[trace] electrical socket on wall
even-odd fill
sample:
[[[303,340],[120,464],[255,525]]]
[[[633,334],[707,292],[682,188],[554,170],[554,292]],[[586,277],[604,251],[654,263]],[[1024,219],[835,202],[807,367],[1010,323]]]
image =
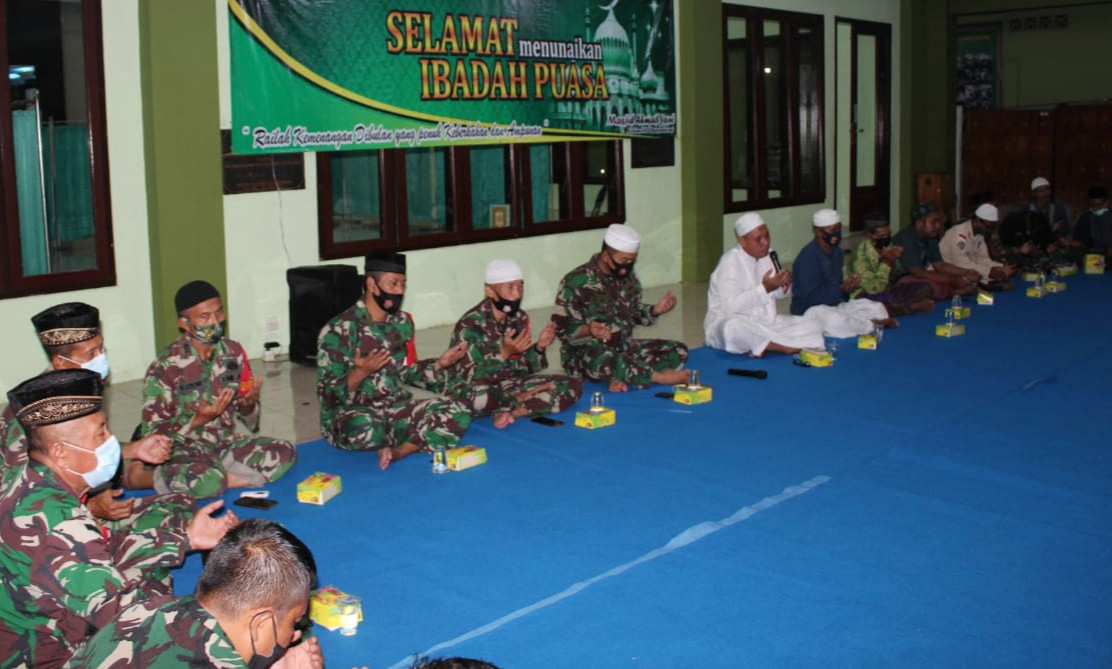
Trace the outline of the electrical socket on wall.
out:
[[[265,327],[267,332],[274,332],[278,330],[278,320],[276,316],[270,316],[265,319]]]

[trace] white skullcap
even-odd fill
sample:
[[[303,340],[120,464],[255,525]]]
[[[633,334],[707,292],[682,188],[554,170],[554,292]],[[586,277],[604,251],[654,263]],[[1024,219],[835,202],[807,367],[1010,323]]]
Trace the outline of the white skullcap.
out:
[[[624,224],[611,224],[606,231],[604,238],[604,243],[613,250],[621,252],[634,253],[638,252],[641,240],[640,234],[633,228]]]
[[[1043,187],[1050,187],[1050,182],[1046,179],[1042,177],[1038,177],[1033,179],[1031,183],[1030,190],[1034,191],[1038,188]]]
[[[813,216],[813,227],[822,228],[841,223],[841,218],[837,211],[832,209],[819,209]]]
[[[509,259],[499,258],[489,262],[485,271],[485,284],[498,284],[521,280],[523,280],[523,274],[521,269],[517,263]]]
[[[977,218],[984,221],[993,222],[997,222],[999,219],[998,211],[997,207],[989,203],[984,203],[977,208],[974,213]]]
[[[735,221],[734,226],[736,236],[740,237],[745,235],[759,227],[766,224],[760,215],[754,212],[749,212],[742,215]]]

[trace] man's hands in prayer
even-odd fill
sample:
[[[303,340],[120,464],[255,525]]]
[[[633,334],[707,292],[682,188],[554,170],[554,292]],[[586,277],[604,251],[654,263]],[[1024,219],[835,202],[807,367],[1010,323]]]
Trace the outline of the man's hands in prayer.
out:
[[[1018,252],[1023,255],[1031,255],[1035,253],[1038,247],[1031,241],[1027,241],[1022,245],[1018,248]]]
[[[196,429],[202,427],[223,414],[231,403],[235,397],[237,392],[235,388],[225,388],[220,394],[215,397],[211,403],[205,400],[202,400],[195,413],[190,425],[190,429]]]
[[[611,392],[624,392],[628,391],[628,385],[626,382],[615,380],[610,380],[608,386],[608,390]]]
[[[160,434],[151,434],[122,446],[122,459],[127,460],[139,460],[145,463],[156,465],[164,463],[169,457],[172,449],[172,442],[168,436]]]
[[[784,269],[779,272],[774,272],[774,270],[768,270],[762,278],[762,283],[767,292],[771,293],[775,290],[783,288],[790,284],[791,278],[790,270]]]
[[[121,489],[114,489],[104,491],[87,499],[85,504],[88,509],[95,517],[106,520],[120,520],[131,516],[134,503],[134,499],[121,500],[117,499],[125,492]]]
[[[588,324],[588,333],[597,340],[604,343],[608,342],[611,336],[611,332],[608,326],[604,323],[596,321],[593,321]]]
[[[233,511],[229,511],[219,518],[214,518],[213,514],[220,510],[224,504],[224,500],[217,500],[201,508],[190,522],[186,529],[190,550],[208,550],[215,546],[227,531],[239,523],[238,517]]]
[[[435,364],[435,369],[438,371],[445,369],[453,365],[466,355],[466,345],[463,341],[445,351],[438,359]]]
[[[508,331],[501,345],[500,352],[501,357],[506,360],[525,352],[533,345],[530,328],[526,327],[524,331],[518,334],[516,330],[512,329]]]
[[[995,266],[990,269],[989,278],[995,280],[1004,280],[1010,278],[1014,273],[1016,268],[1012,265],[1007,265],[1003,266]]]
[[[548,348],[554,341],[556,328],[555,322],[550,320],[542,331],[537,340],[536,345],[538,352],[542,352]]]
[[[677,305],[677,299],[670,289],[659,302],[650,309],[650,314],[654,317],[658,317],[671,311]]]
[[[239,394],[236,400],[237,406],[241,411],[249,412],[258,404],[263,380],[263,376],[254,376],[251,388],[245,393]]]
[[[886,248],[880,252],[880,261],[890,266],[894,264],[901,256],[903,252],[903,247],[898,245],[893,245]]]
[[[851,293],[859,287],[861,279],[860,274],[854,274],[843,281],[841,285],[841,291],[845,294]]]

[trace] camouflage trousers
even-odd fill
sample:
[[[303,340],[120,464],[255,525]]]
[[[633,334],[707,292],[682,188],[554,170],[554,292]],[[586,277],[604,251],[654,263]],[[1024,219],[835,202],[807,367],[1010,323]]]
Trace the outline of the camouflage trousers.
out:
[[[284,475],[296,461],[297,454],[295,446],[287,441],[266,437],[252,437],[233,435],[219,444],[205,440],[175,437],[171,456],[166,462],[155,467],[154,476],[154,489],[160,493],[181,492],[203,499],[221,496],[227,490],[226,479],[230,473],[249,481],[250,487],[259,487]]]
[[[651,379],[653,372],[680,369],[688,356],[688,347],[679,341],[655,339],[628,339],[614,345],[593,340],[584,344],[572,345],[565,343],[561,348],[562,363],[567,373],[579,376],[591,381],[605,381],[612,380],[625,382],[632,387],[645,388],[652,384]]]
[[[337,413],[330,434],[324,435],[332,445],[343,450],[375,450],[395,447],[405,443],[415,443],[421,450],[428,451],[437,446],[455,447],[472,421],[467,406],[458,401],[446,398],[431,398],[422,400],[411,399],[385,407],[366,407],[342,410]]]
[[[151,597],[164,595],[173,597],[172,578],[165,559],[165,550],[155,550],[163,541],[163,532],[170,530],[183,535],[196,510],[196,500],[192,495],[172,493],[136,498],[131,515],[127,518],[106,523],[111,530],[108,545],[116,566],[125,581],[142,581],[146,583],[144,590]],[[182,547],[183,558],[186,547]]]
[[[563,375],[536,374],[508,379],[494,384],[462,382],[448,388],[446,394],[464,403],[475,417],[513,410],[519,407],[524,408],[529,416],[558,413],[574,405],[582,394],[583,387],[580,379]],[[551,387],[537,391],[547,385]]]

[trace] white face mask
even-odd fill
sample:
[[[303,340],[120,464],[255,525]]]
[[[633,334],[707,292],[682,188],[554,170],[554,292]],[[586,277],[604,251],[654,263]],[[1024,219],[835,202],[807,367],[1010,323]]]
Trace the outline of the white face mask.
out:
[[[79,363],[72,359],[65,356],[60,356],[65,360],[78,365],[82,368],[87,370],[96,372],[102,380],[105,380],[109,374],[109,362],[106,352],[102,352],[88,361],[83,363]]]
[[[119,441],[114,435],[110,435],[103,443],[92,450],[66,442],[61,442],[67,446],[87,452],[91,452],[95,454],[97,461],[96,467],[92,471],[81,473],[68,469],[71,473],[80,475],[89,486],[94,488],[111,480],[119,467],[121,455],[121,449]]]

